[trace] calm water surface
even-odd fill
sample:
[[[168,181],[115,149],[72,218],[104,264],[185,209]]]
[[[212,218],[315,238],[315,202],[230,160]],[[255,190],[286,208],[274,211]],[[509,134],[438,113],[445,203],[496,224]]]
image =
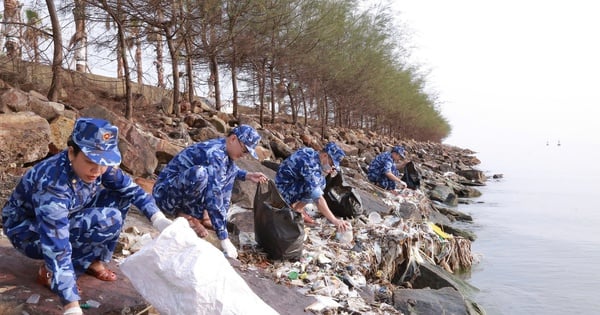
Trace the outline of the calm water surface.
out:
[[[600,314],[600,298],[597,293],[600,285],[600,239],[598,229],[600,225],[600,213],[597,200],[600,187],[600,154],[586,146],[570,147],[564,144],[560,146],[542,143],[526,151],[498,154],[476,153],[482,162],[478,168],[490,175],[500,173],[504,174],[504,179],[497,181],[492,180],[484,187],[480,188],[484,196],[475,199],[478,203],[467,205],[459,205],[458,209],[473,215],[474,221],[471,227],[478,237],[472,245],[472,252],[480,256],[480,262],[473,267],[468,282],[480,289],[473,297],[489,314]]]

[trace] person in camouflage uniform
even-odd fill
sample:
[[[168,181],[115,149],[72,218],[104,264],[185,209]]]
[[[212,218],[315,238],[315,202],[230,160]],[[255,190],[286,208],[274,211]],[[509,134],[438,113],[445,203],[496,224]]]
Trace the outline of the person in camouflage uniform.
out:
[[[405,159],[405,151],[403,146],[394,146],[390,152],[384,152],[379,155],[369,164],[367,176],[370,181],[379,186],[387,190],[395,190],[399,183],[403,188],[406,188],[406,184],[401,179],[396,163],[402,159]]]
[[[345,155],[342,149],[333,142],[328,142],[321,151],[317,151],[311,148],[307,147],[299,149],[282,162],[277,172],[275,179],[275,183],[278,190],[285,201],[296,211],[302,213],[305,222],[312,225],[315,221],[307,214],[304,208],[308,203],[315,203],[318,211],[337,227],[340,231],[344,231],[349,227],[348,223],[340,219],[336,218],[329,208],[323,195],[326,184],[325,176],[341,166],[338,166]]]
[[[2,210],[3,230],[15,248],[29,258],[45,260],[38,272],[37,281],[57,293],[64,306],[65,314],[83,314],[79,305],[80,296],[76,282],[78,276],[85,272],[105,281],[116,281],[116,275],[102,264],[110,261],[129,208],[133,204],[161,231],[172,222],[159,211],[152,197],[139,187],[118,166],[122,160],[117,146],[119,129],[104,120],[91,118],[81,118],[76,121],[67,149],[37,164],[25,173]]]
[[[240,125],[232,130],[227,137],[218,138],[194,144],[184,149],[169,162],[159,175],[153,189],[153,195],[160,209],[169,215],[180,216],[187,218],[191,226],[200,237],[206,237],[208,233],[201,222],[205,217],[205,211],[221,243],[222,248],[228,257],[237,258],[237,250],[229,239],[227,228],[227,213],[229,209],[234,180],[250,180],[256,183],[268,181],[267,177],[259,172],[248,172],[238,167],[234,161],[248,154],[257,159],[255,148],[260,140],[260,136],[255,129],[247,125]]]

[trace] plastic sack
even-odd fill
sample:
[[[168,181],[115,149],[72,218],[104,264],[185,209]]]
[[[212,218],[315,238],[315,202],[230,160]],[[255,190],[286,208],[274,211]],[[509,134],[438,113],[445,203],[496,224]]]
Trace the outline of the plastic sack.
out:
[[[254,222],[255,238],[258,244],[267,254],[269,259],[276,260],[294,260],[298,259],[302,256],[304,236],[305,236],[303,219],[301,214],[292,210],[290,206],[285,202],[279,193],[273,181],[269,181],[268,184],[258,183],[254,203]]]
[[[406,183],[408,188],[414,190],[416,190],[420,188],[421,180],[421,175],[412,161],[406,164],[404,168],[404,174],[402,178],[400,179]]]
[[[351,186],[346,183],[344,179],[341,169],[335,176],[329,175],[326,178],[326,185],[323,196],[333,214],[339,217],[346,218],[353,218],[361,215],[364,211],[362,205],[362,201],[357,191]]]
[[[176,314],[279,314],[257,296],[233,268],[222,252],[206,241],[198,237],[184,218],[178,218],[157,237],[147,244],[139,251],[128,257],[121,263],[120,268],[129,279],[137,291],[163,315]]]

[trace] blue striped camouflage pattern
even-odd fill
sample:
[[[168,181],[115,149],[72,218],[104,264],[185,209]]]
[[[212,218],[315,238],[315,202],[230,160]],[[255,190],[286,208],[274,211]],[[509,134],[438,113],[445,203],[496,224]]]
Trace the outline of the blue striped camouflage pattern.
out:
[[[394,146],[391,151],[392,153],[396,153],[400,155],[404,160],[405,156],[405,150],[403,146]]]
[[[175,215],[180,212],[202,220],[204,209],[208,212],[213,227],[219,239],[228,239],[227,224],[227,213],[229,208],[234,179],[244,180],[248,171],[240,169],[228,155],[226,149],[226,138],[218,138],[188,146],[172,159],[160,173],[153,189],[153,195],[160,209],[168,214]]]
[[[107,171],[93,183],[85,183],[76,176],[70,164],[66,150],[37,164],[25,173],[2,210],[3,230],[15,248],[32,259],[43,259],[48,269],[53,275],[51,282],[51,290],[58,294],[63,303],[80,300],[76,284],[77,275],[83,273],[93,261],[110,261],[130,205],[135,205],[148,219],[159,210],[150,195],[145,192],[118,168],[108,167]]]
[[[237,137],[245,146],[249,154],[256,159],[258,159],[255,149],[261,138],[256,130],[250,126],[246,125],[241,125],[231,130]]]
[[[291,205],[299,201],[307,203],[313,202],[322,196],[326,183],[319,157],[319,152],[311,148],[306,147],[299,149],[282,162],[277,172],[275,179],[275,183],[281,195],[287,203]]]
[[[400,175],[395,163],[394,162],[390,152],[385,152],[380,154],[373,160],[369,166],[367,175],[369,180],[370,181],[388,190],[396,189],[396,182],[388,178],[385,174],[391,172],[396,176]]]
[[[341,161],[346,156],[345,152],[335,143],[333,142],[329,142],[324,146],[323,151],[327,152],[328,154],[331,158],[334,164],[334,168],[338,170],[339,170]]]
[[[118,166],[121,162],[121,155],[118,146],[118,128],[105,120],[94,118],[79,118],[76,122],[72,134],[72,140],[79,146],[81,150],[90,160],[99,165],[106,166]]]

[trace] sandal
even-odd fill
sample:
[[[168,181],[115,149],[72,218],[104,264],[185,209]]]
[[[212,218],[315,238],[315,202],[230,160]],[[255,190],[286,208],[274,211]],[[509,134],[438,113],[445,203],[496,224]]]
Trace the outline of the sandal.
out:
[[[39,269],[38,272],[37,279],[37,283],[38,283],[48,288],[52,287],[51,286],[51,283],[52,273],[48,271],[44,264],[42,264]]]
[[[184,218],[188,220],[189,225],[200,238],[204,238],[208,236],[208,232],[204,225],[202,221],[192,216],[186,214],[180,213],[179,216]]]
[[[86,274],[93,276],[98,279],[104,281],[116,281],[117,277],[115,273],[109,269],[105,268],[99,271],[89,268],[86,270]]]
[[[50,289],[51,287],[51,283],[52,273],[48,271],[44,264],[42,264],[39,269],[38,272],[37,279],[37,283],[38,283]],[[79,294],[81,295],[83,291],[81,289],[77,283],[77,289]]]
[[[207,229],[211,229],[212,231],[213,227],[210,218],[207,211],[205,210],[203,213],[203,217],[200,221],[203,226]]]
[[[203,226],[207,229],[213,229],[212,224],[209,218],[205,218],[200,221]]]

